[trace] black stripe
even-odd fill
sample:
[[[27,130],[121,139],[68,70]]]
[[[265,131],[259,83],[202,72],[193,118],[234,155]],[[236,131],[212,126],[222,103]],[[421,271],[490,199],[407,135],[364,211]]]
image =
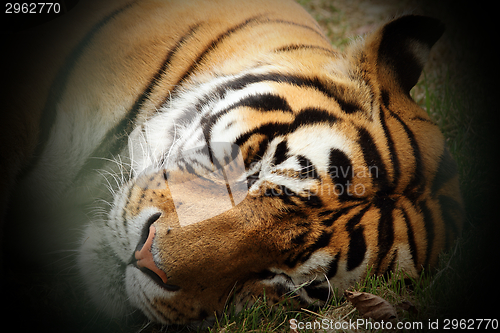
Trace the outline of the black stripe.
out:
[[[394,251],[393,256],[392,254],[392,259],[389,265],[388,266],[388,270],[387,268],[386,272],[380,272],[382,273],[395,272],[396,268],[397,270],[397,265],[396,261],[398,256],[398,250],[397,247]]]
[[[170,50],[166,57],[164,61],[155,75],[151,80],[149,84],[140,97],[143,99],[147,98],[154,88],[161,80],[161,79],[166,73],[167,69],[171,64],[173,58],[189,37],[190,37],[197,31],[201,24],[197,24],[192,26],[191,26],[187,33],[182,36],[176,43],[174,47]],[[159,109],[159,107],[156,108]]]
[[[307,125],[311,125],[321,123],[335,124],[337,122],[338,118],[330,113],[329,111],[323,109],[313,108],[305,108],[298,113],[295,118],[290,127],[291,131],[295,131],[298,128]]]
[[[390,111],[391,116],[400,122],[405,131],[410,142],[410,145],[413,151],[413,155],[415,159],[415,172],[410,182],[405,190],[405,194],[411,201],[415,201],[418,195],[422,192],[425,185],[424,170],[422,162],[422,157],[420,152],[420,148],[414,134],[403,120],[395,113]]]
[[[179,51],[186,39],[193,35],[200,26],[197,25],[190,28],[187,33],[182,36],[168,53],[165,59],[160,67],[141,94],[138,96],[133,105],[124,117],[111,129],[107,132],[101,143],[90,155],[74,179],[75,182],[87,173],[96,169],[100,169],[106,161],[103,157],[110,159],[113,155],[119,153],[126,145],[128,141],[128,137],[134,128],[136,119],[140,112],[143,104],[148,98],[153,90],[158,84],[169,66],[174,55]]]
[[[331,179],[334,184],[334,186],[339,185],[341,186],[340,193],[338,196],[339,199],[344,201],[349,199],[348,183],[352,180],[353,166],[351,161],[345,153],[338,149],[334,148],[330,150],[329,156],[328,169],[329,175]]]
[[[124,209],[122,212],[121,216],[122,218],[122,227],[123,227],[126,234],[128,234],[128,220],[126,216],[126,214],[128,210]],[[132,194],[133,186],[130,186],[127,191],[126,198],[126,204],[124,207],[128,206],[130,202],[130,198]],[[105,219],[106,222],[105,222],[108,227],[108,223],[107,220],[109,219]]]
[[[380,122],[386,138],[390,154],[390,159],[392,163],[393,171],[392,189],[396,188],[399,180],[400,174],[400,165],[398,156],[395,147],[393,138],[387,126],[385,117],[385,113],[380,108]],[[388,109],[389,101],[388,92],[383,89],[381,98],[382,100],[382,105],[384,105],[386,109]]]
[[[308,108],[310,109],[305,109],[299,112],[292,123],[276,123],[278,122],[265,123],[239,136],[235,141],[236,144],[240,146],[244,144],[253,134],[263,134],[269,138],[273,138],[280,135],[290,134],[300,127],[307,125],[311,125],[321,123],[335,123],[338,119],[327,111],[318,109]]]
[[[319,179],[319,175],[316,168],[312,162],[309,159],[302,155],[297,155],[296,157],[298,161],[300,166],[299,177],[301,179],[311,178],[315,179]]]
[[[320,222],[326,227],[331,227],[337,219],[338,219],[343,215],[347,214],[354,206],[350,206],[352,207],[345,207],[341,209],[337,212],[328,218]]]
[[[299,196],[299,198],[303,203],[309,207],[317,209],[321,208],[323,205],[323,203],[320,197],[316,195],[309,193],[309,195],[303,196]]]
[[[270,197],[274,197],[278,198],[283,201],[284,204],[287,205],[293,206],[297,206],[297,203],[296,203],[291,199],[295,197],[295,198],[300,197],[294,191],[287,187],[283,185],[277,185],[277,188],[267,188],[264,193],[264,196]]]
[[[247,155],[245,158],[245,168],[247,169],[251,169],[254,163],[255,163],[259,162],[262,158],[269,145],[269,138],[265,138],[259,142],[258,146],[258,150],[255,152],[256,147],[254,146],[249,146],[248,149]]]
[[[247,74],[220,85],[216,90],[211,92],[199,100],[195,105],[195,109],[199,110],[212,99],[217,98],[222,98],[228,90],[239,90],[253,83],[268,81],[279,83],[284,83],[299,87],[304,87],[313,89],[323,94],[327,97],[335,100],[341,107],[347,113],[354,111],[361,110],[361,106],[358,105],[351,101],[348,102],[344,100],[343,86],[335,86],[323,81],[316,77],[304,77],[296,75],[292,75],[276,73],[267,73],[265,74]]]
[[[57,111],[57,107],[68,86],[68,82],[75,67],[87,48],[91,45],[92,41],[99,31],[120,14],[131,7],[138,0],[135,0],[119,8],[108,15],[95,24],[72,50],[57,73],[54,80],[49,89],[47,99],[42,111],[42,117],[40,123],[40,132],[38,138],[38,143],[35,149],[32,160],[28,166],[22,172],[21,177],[32,171],[37,164],[47,144],[51,132],[56,120]]]
[[[317,29],[309,26],[291,21],[286,20],[274,19],[269,19],[266,21],[262,23],[275,23],[291,25],[303,28],[309,30],[313,32],[327,42],[330,43],[330,42],[326,36]]]
[[[322,211],[318,213],[318,217],[323,217],[328,216],[334,213],[334,211],[332,210],[324,210],[326,211]]]
[[[437,126],[435,122],[434,122],[430,119],[419,116],[414,116],[416,117],[412,117],[411,120],[412,122],[417,121],[425,122],[432,125]]]
[[[367,205],[366,207],[361,210],[348,221],[345,226],[347,231],[349,232],[354,230],[354,229],[359,223],[363,217],[364,215],[370,207],[370,205]]]
[[[184,163],[185,168],[186,170],[190,175],[199,176],[190,164],[186,163]]]
[[[250,18],[243,22],[235,26],[228,29],[219,35],[214,39],[211,42],[198,56],[177,82],[176,87],[180,86],[188,77],[192,75],[199,65],[206,58],[208,54],[216,49],[219,44],[231,35],[237,31],[243,29],[249,25],[253,23],[266,24],[278,23],[283,24],[287,24],[296,26],[304,28],[312,31],[320,36],[324,39],[328,41],[326,37],[322,33],[315,29],[309,26],[301,24],[296,23],[291,21],[281,20],[276,20],[272,19],[262,20],[262,14],[254,17]]]
[[[287,144],[287,140],[286,139],[284,140],[278,144],[275,150],[271,165],[276,166],[280,164],[285,161],[288,157],[288,153],[289,149]]]
[[[308,247],[309,256],[305,259],[302,261],[306,261],[311,254],[320,249],[326,247],[330,244],[331,238],[333,233],[331,232],[323,231],[322,233],[316,240],[313,244]]]
[[[300,252],[294,256],[286,259],[285,262],[289,267],[295,267],[298,262],[303,263],[309,259],[314,252],[329,245],[333,233],[331,232],[323,231],[319,237],[315,241]],[[303,244],[303,241],[308,234],[310,234],[309,229],[307,231],[295,237],[294,238],[294,244],[299,244],[297,245]]]
[[[261,15],[259,15],[248,19],[242,23],[228,29],[219,35],[214,39],[209,44],[198,56],[192,63],[188,69],[184,73],[174,86],[179,87],[194,71],[208,54],[217,48],[218,44],[219,44],[225,39],[235,32],[244,28],[250,24],[257,22]],[[174,87],[174,92],[176,89]]]
[[[292,113],[291,107],[286,100],[282,97],[269,93],[259,93],[261,94],[252,95],[245,97],[236,103],[230,106],[229,108],[232,109],[236,107],[250,107],[258,110],[263,112],[272,111],[280,111]]]
[[[356,112],[362,110],[361,106],[355,102],[353,101],[348,101],[342,98],[340,94],[337,94],[336,99],[340,106],[341,110],[348,114],[351,114]]]
[[[351,271],[359,266],[363,262],[367,249],[366,242],[364,238],[364,227],[358,225],[364,215],[370,207],[369,205],[363,209],[346,223],[346,230],[349,234],[349,246],[347,256],[347,266],[346,264],[347,271]]]
[[[390,100],[390,96],[388,91],[384,89],[381,92],[381,104],[387,109],[389,109]]]
[[[266,269],[260,272],[256,273],[258,279],[263,280],[271,279],[275,277],[276,275],[276,273],[270,271]]]
[[[351,271],[359,266],[363,262],[367,249],[366,242],[364,238],[364,227],[360,226],[355,229],[350,233],[349,238],[350,238],[349,243],[349,247],[347,256],[347,271]]]
[[[264,193],[265,196],[270,197],[276,197],[282,200],[286,204],[296,206],[299,202],[295,202],[290,198],[297,198],[302,203],[309,207],[316,208],[314,209],[322,208],[323,204],[320,198],[316,195],[310,194],[303,196],[298,194],[287,186],[276,184],[277,188],[268,188]]]
[[[365,129],[361,127],[358,127],[358,143],[362,150],[363,156],[371,177],[378,188],[378,195],[383,196],[387,195],[390,191],[388,184],[387,173],[385,165],[379,152],[378,148],[375,143],[371,134]],[[371,168],[369,168],[374,166],[378,169],[378,174],[373,174]]]
[[[310,230],[309,229],[305,229],[305,230],[300,232],[299,234],[292,236],[290,243],[292,244],[292,247],[300,247],[304,244],[306,236],[310,234]],[[292,264],[295,265],[295,264],[296,263]]]
[[[229,165],[229,169],[232,173],[233,169],[233,166],[230,164],[231,162],[236,160],[240,153],[240,149],[239,146],[231,144],[230,154],[224,156],[225,165]]]
[[[427,244],[426,251],[426,255],[424,267],[427,268],[429,264],[433,250],[435,235],[434,227],[435,223],[432,213],[432,211],[428,208],[426,200],[419,203],[419,207],[422,213],[424,221],[424,225],[426,233]]]
[[[400,211],[401,211],[403,215],[403,218],[405,222],[407,230],[407,234],[408,242],[410,249],[410,253],[412,256],[413,263],[418,272],[420,269],[418,266],[418,255],[416,243],[413,228],[413,226],[407,213],[405,209],[401,207]]]
[[[316,45],[300,44],[291,44],[293,45],[288,45],[275,49],[274,52],[286,52],[298,50],[319,50],[324,51],[333,55],[337,55],[338,53],[331,49],[324,47]]]
[[[327,302],[328,300],[328,296],[330,295],[330,291],[328,286],[317,287],[305,286],[304,289],[309,297],[315,299],[319,300],[323,302]]]
[[[378,249],[379,247],[377,262],[377,266],[378,274],[384,273],[380,271],[382,261],[386,257],[393,245],[394,241],[394,221],[393,217],[394,201],[390,198],[380,198],[375,201],[375,205],[379,210],[380,217],[378,223]]]
[[[227,107],[227,108],[207,117],[202,120],[200,126],[202,127],[204,136],[207,143],[210,147],[211,139],[211,131],[217,121],[232,110],[239,107],[249,107],[263,112],[278,111],[288,112],[293,113],[287,101],[283,98],[279,96],[268,93],[264,93],[262,94],[252,95],[243,98],[239,101]]]
[[[247,175],[246,181],[247,179],[247,187],[249,188],[255,184],[259,179],[259,172],[257,172],[252,174],[248,176]]]
[[[328,97],[334,99],[339,105],[344,112],[348,113],[352,113],[362,109],[360,105],[355,103],[354,101],[347,101],[344,99],[343,86],[339,85],[332,85],[325,82],[316,77],[304,77],[289,75],[273,74],[269,74],[266,80],[278,82],[282,82],[301,87],[305,87],[312,88],[322,93]]]
[[[340,256],[340,252],[336,254],[333,260],[329,263],[328,270],[326,273],[327,279],[329,280],[335,276],[337,272],[338,268],[338,263]]]

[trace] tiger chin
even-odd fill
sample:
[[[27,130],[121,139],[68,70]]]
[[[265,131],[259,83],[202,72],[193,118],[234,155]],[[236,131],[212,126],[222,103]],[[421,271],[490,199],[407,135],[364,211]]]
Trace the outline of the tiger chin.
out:
[[[347,289],[368,273],[381,274],[397,269],[416,277],[423,268],[436,266],[439,253],[450,246],[460,232],[463,219],[457,169],[440,132],[424,110],[411,99],[409,91],[416,84],[431,48],[445,30],[437,19],[415,15],[398,17],[353,44],[343,53],[333,49],[316,22],[297,4],[290,1],[148,1],[104,2],[86,12],[85,8],[68,12],[68,20],[78,17],[83,24],[62,54],[45,106],[38,144],[22,182],[43,206],[65,201],[79,207],[89,205],[103,213],[85,222],[77,263],[86,287],[97,305],[112,316],[123,316],[138,309],[153,322],[185,324],[213,319],[233,300],[238,310],[264,295],[271,305],[288,296],[297,307],[327,302],[334,289]]]

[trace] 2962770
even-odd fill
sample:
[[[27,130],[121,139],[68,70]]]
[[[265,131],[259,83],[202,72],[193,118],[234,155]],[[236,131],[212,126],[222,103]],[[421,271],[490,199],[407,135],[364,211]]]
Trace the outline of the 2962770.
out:
[[[464,330],[479,329],[491,329],[495,330],[499,328],[499,323],[497,319],[444,319],[444,323],[443,329],[448,330],[448,329],[453,330],[460,329]]]
[[[61,4],[56,2],[50,2],[44,3],[46,2],[30,3],[29,2],[23,3],[13,3],[9,2],[5,4],[5,14],[45,14],[56,13],[56,14],[61,12]]]

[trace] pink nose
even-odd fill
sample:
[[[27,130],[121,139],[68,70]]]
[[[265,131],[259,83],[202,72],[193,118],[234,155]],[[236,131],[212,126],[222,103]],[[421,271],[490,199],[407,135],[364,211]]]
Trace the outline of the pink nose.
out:
[[[152,224],[149,229],[149,234],[147,239],[141,250],[135,252],[135,258],[137,261],[136,263],[139,268],[146,268],[153,272],[166,284],[167,282],[167,277],[164,271],[158,268],[154,261],[153,256],[151,252],[152,243],[155,236],[156,230]]]

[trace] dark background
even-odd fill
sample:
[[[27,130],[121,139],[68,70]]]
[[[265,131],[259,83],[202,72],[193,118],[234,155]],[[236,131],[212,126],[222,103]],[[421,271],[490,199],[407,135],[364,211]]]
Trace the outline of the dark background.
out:
[[[453,22],[447,22],[447,30],[454,30],[461,38],[459,51],[467,54],[468,61],[463,68],[465,74],[470,80],[470,87],[475,95],[470,101],[471,123],[469,129],[475,134],[469,144],[473,151],[476,174],[473,182],[467,186],[463,194],[467,213],[467,220],[464,232],[466,240],[459,250],[463,253],[453,263],[453,269],[460,272],[461,280],[456,290],[444,290],[441,302],[443,309],[441,317],[450,319],[499,318],[497,303],[499,296],[499,271],[500,199],[498,179],[500,174],[499,143],[500,134],[499,75],[499,48],[498,25],[500,20],[496,3],[483,1],[445,1],[440,7]],[[100,326],[105,331],[113,331],[124,324],[103,319],[94,309],[82,292],[83,288],[73,277],[77,269],[70,269],[62,275],[13,251],[16,247],[29,248],[29,244],[23,244],[23,238],[16,226],[6,222],[2,234],[1,289],[3,305],[10,309],[1,311],[4,325],[13,324],[15,331],[36,331],[50,326],[56,331],[95,330]],[[2,73],[15,64],[10,50],[22,48],[22,42],[16,38],[17,32],[29,29],[35,29],[49,20],[55,19],[57,15],[6,14],[2,5],[0,20],[1,38],[0,42],[2,86],[10,84]],[[61,15],[75,6],[78,1],[65,0]],[[21,98],[17,96],[6,96],[2,95],[1,103],[9,103],[9,98]],[[14,221],[12,213],[8,213],[6,221]],[[135,318],[128,318],[127,321],[135,322]],[[72,300],[60,303],[60,299]],[[67,306],[75,301],[77,305]],[[10,163],[1,159],[0,163]]]

